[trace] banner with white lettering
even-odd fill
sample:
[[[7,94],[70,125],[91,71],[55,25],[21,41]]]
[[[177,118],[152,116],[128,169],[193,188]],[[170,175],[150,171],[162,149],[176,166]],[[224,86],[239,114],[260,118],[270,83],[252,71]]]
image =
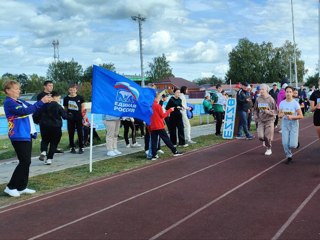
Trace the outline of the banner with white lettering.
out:
[[[155,90],[150,88],[143,88],[134,82],[120,75],[106,69],[94,65],[93,68],[92,95],[92,108],[91,112],[94,113],[103,114],[120,117],[130,117],[137,118],[149,124],[152,113],[152,106],[155,96]]]
[[[226,139],[233,139],[234,128],[235,122],[236,112],[236,108],[237,102],[235,98],[229,98],[227,101],[225,114],[223,128],[223,138]]]

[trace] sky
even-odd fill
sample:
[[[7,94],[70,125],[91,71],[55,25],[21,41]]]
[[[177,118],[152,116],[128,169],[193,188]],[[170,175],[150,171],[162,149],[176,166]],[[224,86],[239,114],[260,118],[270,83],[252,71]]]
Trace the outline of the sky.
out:
[[[139,14],[147,19],[142,24],[144,70],[147,71],[154,58],[165,54],[175,76],[191,80],[214,75],[223,79],[228,69],[228,54],[238,43],[239,39],[246,38],[255,43],[271,42],[275,48],[282,46],[287,39],[293,43],[291,5],[291,0],[136,0],[0,0],[0,76],[6,73],[18,74],[25,73],[29,75],[35,73],[41,76],[46,76],[48,65],[54,61],[53,40],[59,40],[59,55],[61,61],[75,61],[82,65],[84,70],[93,64],[114,63],[117,73],[131,75],[140,75],[140,63],[138,22],[133,21],[131,17]],[[296,44],[302,52],[302,59],[310,76],[316,72],[319,58],[319,35],[318,0],[293,0],[294,19]]]

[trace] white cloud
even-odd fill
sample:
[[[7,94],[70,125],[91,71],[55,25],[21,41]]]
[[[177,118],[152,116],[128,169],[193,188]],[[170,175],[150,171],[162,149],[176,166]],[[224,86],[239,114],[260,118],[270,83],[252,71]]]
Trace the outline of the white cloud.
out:
[[[217,60],[218,59],[219,51],[218,47],[216,43],[210,40],[206,41],[208,42],[201,42],[203,41],[198,42],[193,46],[190,48],[185,49],[178,51],[170,53],[168,57],[169,61],[177,62],[192,63],[204,63],[213,62]]]

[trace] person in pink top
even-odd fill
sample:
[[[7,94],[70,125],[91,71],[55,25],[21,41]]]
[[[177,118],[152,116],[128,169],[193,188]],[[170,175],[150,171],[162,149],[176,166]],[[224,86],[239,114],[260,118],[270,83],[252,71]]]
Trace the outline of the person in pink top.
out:
[[[280,86],[281,84],[281,89],[280,89],[277,97],[277,101],[276,104],[278,110],[279,108],[279,106],[282,101],[286,98],[286,93],[285,89],[288,85],[287,80],[285,79],[281,81]],[[280,127],[279,131],[280,133],[282,132],[281,129],[281,120],[279,117],[278,122],[278,126]]]

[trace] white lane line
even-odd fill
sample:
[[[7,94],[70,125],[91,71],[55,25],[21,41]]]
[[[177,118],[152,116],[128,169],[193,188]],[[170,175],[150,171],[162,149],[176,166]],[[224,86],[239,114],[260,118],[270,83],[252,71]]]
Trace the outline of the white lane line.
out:
[[[184,157],[184,156],[188,156],[194,154],[199,154],[199,152],[205,151],[209,149],[214,149],[221,146],[232,143],[235,141],[233,140],[231,141],[230,141],[219,144],[213,146],[209,146],[199,150],[197,149],[191,151],[181,156],[173,158],[156,163],[151,164],[137,169],[131,170],[118,174],[88,183],[83,185],[83,184],[80,185],[76,187],[72,187],[71,189],[64,190],[60,192],[46,197],[41,197],[39,200],[39,196],[35,197],[34,196],[35,200],[32,201],[32,197],[29,202],[23,204],[17,203],[19,205],[13,205],[7,209],[4,205],[5,210],[0,211],[0,214],[24,207],[30,205],[50,199],[55,197],[61,195],[71,192],[94,185],[98,183],[104,182],[133,173],[137,172],[153,167],[164,164],[171,161],[178,160]],[[312,124],[300,129],[300,131],[307,129],[313,126]],[[276,138],[278,139],[274,139],[274,142],[280,139],[281,138]]]
[[[311,193],[302,203],[296,210],[289,218],[285,223],[272,238],[272,240],[277,240],[284,232],[289,226],[292,222],[298,215],[308,203],[319,190],[320,188],[320,183]]]
[[[34,240],[64,228],[81,221],[96,215],[100,213],[122,204],[128,202],[137,198],[164,187],[182,180],[199,173],[216,166],[235,158],[239,157],[239,156],[247,154],[249,152],[261,147],[262,146],[258,146],[238,154],[226,159],[201,169],[193,172],[182,177],[178,178],[166,183],[154,188],[148,190],[139,194],[135,195],[131,197],[109,206],[82,217],[75,220],[59,226],[43,233],[30,238],[27,240]]]
[[[91,182],[85,184],[81,184],[78,186],[65,190],[62,191],[46,197],[41,197],[41,196],[34,197],[35,199],[30,198],[30,202],[24,203],[23,204],[17,203],[18,205],[17,206],[13,205],[4,210],[0,211],[0,214],[17,209],[43,201],[53,198],[57,196],[61,195],[81,189],[103,182],[108,181],[127,175],[147,169],[170,162],[181,159],[181,158],[194,154],[199,154],[199,152],[205,151],[209,149],[214,149],[221,146],[231,143],[235,141],[229,141],[223,143],[212,146],[209,146],[202,149],[196,149],[186,153],[180,156],[161,161],[159,162],[153,163],[149,165],[135,169],[126,171],[122,173],[117,174],[107,177],[103,177],[103,179],[91,181]],[[5,206],[2,208],[6,208]]]
[[[212,205],[230,194],[249,183],[275,167],[283,162],[283,161],[287,159],[285,158],[279,162],[273,165],[261,172],[252,177],[241,184],[221,195],[210,202],[206,204],[202,207],[196,210],[190,214],[173,224],[160,232],[149,239],[150,240],[154,240],[160,237],[168,232],[173,229],[190,219],[197,214],[203,211]],[[317,139],[312,142],[299,150],[295,153],[295,154],[305,149],[311,145],[318,141],[318,139]]]

